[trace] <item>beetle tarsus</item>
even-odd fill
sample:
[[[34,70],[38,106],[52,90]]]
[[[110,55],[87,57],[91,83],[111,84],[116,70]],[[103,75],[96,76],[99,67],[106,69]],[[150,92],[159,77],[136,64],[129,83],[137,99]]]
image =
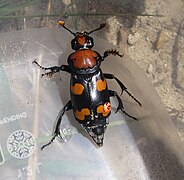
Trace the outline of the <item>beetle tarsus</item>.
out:
[[[37,65],[40,69],[47,70],[47,68],[41,66],[36,60],[36,58],[32,63]]]
[[[41,74],[41,77],[45,76],[50,77],[52,77],[53,74],[57,72],[47,72],[49,73],[45,73]]]
[[[122,109],[120,110],[127,116],[137,121],[139,120],[135,117],[133,116],[132,116],[127,113]]]
[[[125,89],[126,93],[133,99],[135,100],[133,101],[136,101],[139,105],[141,108],[142,104],[130,93],[127,89]]]
[[[57,134],[55,133],[50,141],[51,142],[49,142],[41,147],[41,150],[43,150],[43,149],[51,144],[59,134]]]
[[[122,56],[117,50],[107,50],[106,52],[105,50],[103,57],[102,55],[102,60],[103,60],[110,55],[112,55],[116,56],[116,55],[120,57],[123,57],[124,53]]]

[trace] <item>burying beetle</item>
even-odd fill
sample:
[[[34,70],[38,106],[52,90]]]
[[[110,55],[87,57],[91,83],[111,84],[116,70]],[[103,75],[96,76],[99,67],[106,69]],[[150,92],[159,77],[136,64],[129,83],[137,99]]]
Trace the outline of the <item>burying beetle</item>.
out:
[[[141,103],[132,95],[129,92],[123,83],[117,78],[112,74],[103,73],[100,67],[102,61],[111,54],[116,55],[123,57],[118,51],[114,50],[108,50],[104,52],[103,57],[97,52],[91,49],[94,45],[93,38],[89,36],[92,33],[105,27],[105,24],[101,24],[100,27],[89,32],[77,32],[75,33],[66,27],[64,21],[59,21],[58,24],[74,35],[74,39],[71,42],[72,49],[76,51],[70,54],[67,61],[68,65],[55,66],[46,68],[41,66],[36,61],[32,61],[43,70],[50,71],[41,75],[43,76],[47,75],[51,76],[55,73],[62,71],[67,72],[71,74],[70,85],[70,91],[71,99],[64,107],[61,112],[61,114],[57,121],[53,136],[49,143],[45,144],[41,149],[43,149],[47,146],[51,144],[57,136],[61,137],[60,132],[60,128],[62,117],[65,113],[65,112],[73,109],[74,117],[89,134],[98,146],[103,146],[104,134],[107,128],[108,122],[107,118],[108,118],[111,112],[111,108],[110,97],[116,96],[118,102],[118,106],[116,112],[120,110],[126,115],[135,120],[138,119],[130,115],[124,110],[123,103],[116,91],[110,90],[108,89],[106,79],[114,79],[119,85],[123,94],[123,90],[141,106]]]

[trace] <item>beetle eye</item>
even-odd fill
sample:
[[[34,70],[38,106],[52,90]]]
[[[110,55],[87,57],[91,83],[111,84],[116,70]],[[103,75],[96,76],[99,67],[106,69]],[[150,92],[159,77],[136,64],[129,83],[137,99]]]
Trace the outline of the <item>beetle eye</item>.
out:
[[[84,30],[84,35],[88,35],[89,34],[85,31]]]
[[[87,39],[87,42],[90,43],[91,41],[91,39]]]

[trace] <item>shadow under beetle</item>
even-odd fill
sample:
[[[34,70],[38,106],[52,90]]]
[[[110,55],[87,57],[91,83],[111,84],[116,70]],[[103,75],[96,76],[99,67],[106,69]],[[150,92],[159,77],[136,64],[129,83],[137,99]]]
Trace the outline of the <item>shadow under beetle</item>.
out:
[[[128,91],[124,84],[117,78],[112,74],[102,73],[100,67],[101,63],[105,58],[111,54],[121,56],[118,51],[114,50],[108,50],[104,52],[103,57],[97,52],[91,49],[94,45],[93,38],[89,36],[92,33],[103,28],[106,24],[101,24],[100,27],[89,32],[77,32],[75,33],[66,27],[64,21],[59,21],[58,24],[75,36],[71,43],[72,49],[76,51],[70,54],[67,61],[68,65],[55,66],[46,68],[41,66],[35,61],[32,62],[41,67],[39,68],[50,71],[41,75],[43,76],[47,75],[50,76],[62,70],[71,74],[70,85],[70,91],[71,99],[64,107],[61,112],[61,114],[57,121],[53,136],[49,143],[45,144],[41,149],[43,149],[47,146],[51,144],[57,136],[61,137],[60,132],[60,128],[62,117],[66,111],[73,110],[74,117],[89,134],[98,146],[103,146],[104,133],[105,133],[108,123],[107,119],[111,112],[111,108],[110,97],[116,96],[118,102],[118,106],[116,112],[120,110],[126,115],[135,120],[138,120],[133,116],[129,115],[124,109],[122,100],[121,100],[119,95],[114,90],[109,90],[107,86],[106,79],[114,79],[118,83],[121,88],[123,94],[123,90],[141,106],[141,103],[132,95]]]

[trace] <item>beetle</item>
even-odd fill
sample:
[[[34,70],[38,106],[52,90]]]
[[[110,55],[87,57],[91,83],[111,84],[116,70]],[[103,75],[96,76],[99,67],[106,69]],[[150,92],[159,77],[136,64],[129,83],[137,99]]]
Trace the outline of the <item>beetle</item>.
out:
[[[57,121],[54,133],[50,141],[46,144],[42,146],[42,150],[47,146],[51,144],[57,136],[61,137],[60,132],[60,127],[62,118],[66,111],[72,110],[75,118],[92,138],[99,147],[103,145],[104,134],[107,128],[108,124],[108,118],[111,113],[111,108],[110,97],[116,97],[118,101],[118,106],[116,112],[120,110],[126,115],[135,120],[139,120],[137,118],[129,114],[124,110],[123,103],[120,97],[116,91],[110,90],[109,91],[106,79],[114,79],[119,85],[123,94],[124,90],[132,98],[141,106],[142,106],[140,102],[129,92],[124,84],[116,77],[113,74],[103,73],[100,68],[101,62],[110,55],[116,55],[120,57],[124,57],[118,51],[114,50],[106,50],[102,56],[96,51],[92,50],[94,43],[93,39],[90,34],[101,29],[105,27],[105,24],[101,24],[100,27],[93,30],[89,32],[84,31],[75,33],[66,27],[64,21],[59,21],[58,24],[65,29],[71,33],[74,37],[71,42],[71,46],[74,52],[70,54],[67,61],[68,65],[55,66],[51,67],[44,67],[39,64],[34,59],[33,63],[43,70],[48,71],[40,76],[51,76],[55,73],[60,71],[64,71],[71,74],[70,83],[70,94],[71,98],[61,111],[61,115],[59,117]]]

